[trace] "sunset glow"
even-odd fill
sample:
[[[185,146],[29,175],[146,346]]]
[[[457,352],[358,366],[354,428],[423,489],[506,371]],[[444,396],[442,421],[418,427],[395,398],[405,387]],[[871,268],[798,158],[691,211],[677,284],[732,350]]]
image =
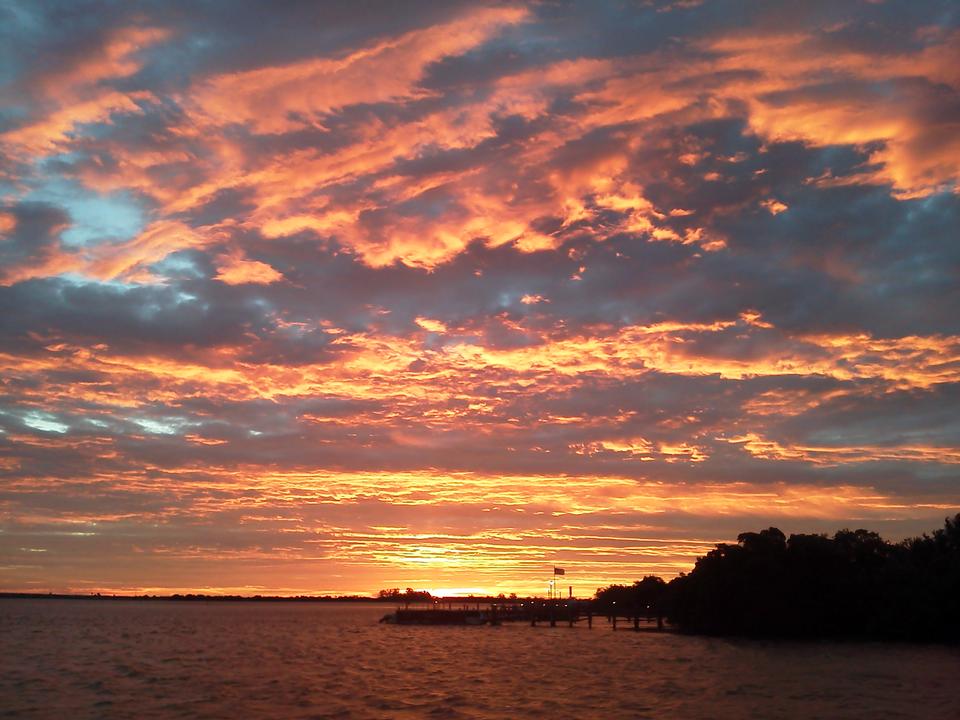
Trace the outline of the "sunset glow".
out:
[[[0,573],[0,591],[372,594],[380,588],[411,587],[446,593],[543,593],[555,564],[579,594],[653,573],[669,579],[739,532],[776,525],[788,533],[867,527],[895,540],[931,529],[960,508],[960,17],[950,2],[763,3],[735,12],[725,0],[651,0],[628,3],[336,3],[251,5],[11,3],[0,5]]]

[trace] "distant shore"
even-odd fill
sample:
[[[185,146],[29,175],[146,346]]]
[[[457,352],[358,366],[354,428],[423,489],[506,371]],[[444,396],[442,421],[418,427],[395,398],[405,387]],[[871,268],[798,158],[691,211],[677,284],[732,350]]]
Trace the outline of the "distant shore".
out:
[[[347,602],[385,604],[398,604],[436,601],[446,603],[469,603],[512,602],[534,600],[542,600],[542,598],[506,598],[490,596],[434,597],[430,600],[417,600],[409,601],[402,597],[386,597],[351,595],[334,596],[328,595],[311,595],[289,596],[267,595],[227,595],[196,593],[178,593],[166,595],[152,595],[148,594],[134,595],[95,593],[86,594],[76,593],[10,592],[0,592],[0,600],[9,599],[50,599],[73,600],[159,601],[220,601],[243,602]]]
[[[0,599],[49,599],[72,600],[163,601],[226,601],[249,602],[339,602],[384,603],[392,601],[374,597],[362,596],[315,596],[235,595],[219,595],[196,593],[161,595],[131,595],[98,593],[88,594],[66,593],[4,592],[0,592]]]

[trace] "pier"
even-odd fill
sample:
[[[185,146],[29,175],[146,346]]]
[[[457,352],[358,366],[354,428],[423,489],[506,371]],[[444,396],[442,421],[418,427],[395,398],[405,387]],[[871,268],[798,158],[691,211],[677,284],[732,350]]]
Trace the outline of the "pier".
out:
[[[424,604],[417,608],[407,605],[384,617],[381,622],[392,624],[415,625],[496,625],[509,622],[522,622],[534,627],[574,627],[584,623],[588,629],[593,629],[595,620],[604,620],[612,630],[622,629],[664,631],[663,617],[650,608],[626,608],[598,607],[596,600],[564,599],[534,599],[519,600],[473,601],[438,600],[431,604]]]

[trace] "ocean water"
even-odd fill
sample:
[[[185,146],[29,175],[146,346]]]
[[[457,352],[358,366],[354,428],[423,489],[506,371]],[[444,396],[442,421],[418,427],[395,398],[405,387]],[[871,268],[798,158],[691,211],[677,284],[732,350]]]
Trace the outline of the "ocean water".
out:
[[[783,643],[714,639],[609,628],[604,620],[587,627],[415,627],[380,625],[377,621],[389,607],[352,604],[198,603],[37,600],[0,600],[0,717],[68,719],[95,718],[745,718],[960,719],[960,650],[930,646],[838,643]]]

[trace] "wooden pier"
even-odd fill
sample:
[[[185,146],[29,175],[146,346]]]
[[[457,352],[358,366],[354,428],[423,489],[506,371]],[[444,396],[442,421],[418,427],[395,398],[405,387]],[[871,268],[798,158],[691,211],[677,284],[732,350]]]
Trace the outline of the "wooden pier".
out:
[[[605,619],[612,630],[618,630],[618,624],[637,631],[664,630],[663,616],[648,608],[626,608],[598,607],[595,600],[559,599],[527,599],[514,601],[472,602],[440,601],[426,607],[412,608],[408,606],[384,617],[381,622],[409,625],[497,625],[508,622],[527,622],[533,627],[542,626],[556,627],[565,625],[571,628],[585,622],[587,629],[593,629],[594,619]]]

